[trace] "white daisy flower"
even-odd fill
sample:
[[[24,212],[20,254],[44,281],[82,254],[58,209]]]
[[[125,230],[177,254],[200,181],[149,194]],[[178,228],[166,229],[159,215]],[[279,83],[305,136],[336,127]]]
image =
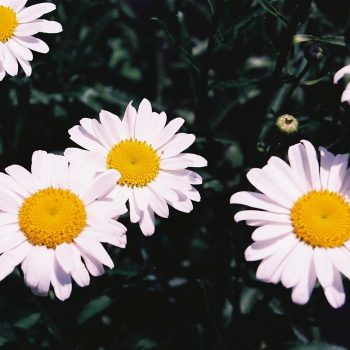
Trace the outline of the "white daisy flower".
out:
[[[62,27],[58,22],[39,19],[42,15],[55,10],[56,6],[52,3],[42,3],[25,7],[27,0],[0,0],[0,82],[4,78],[6,73],[12,76],[16,76],[18,72],[18,62],[23,69],[26,75],[30,76],[32,72],[30,61],[34,58],[31,50],[42,53],[47,53],[50,49],[45,42],[33,36],[34,35],[41,32],[46,33],[58,33],[62,31]]]
[[[350,65],[347,65],[342,68],[335,73],[333,81],[336,85],[345,75],[350,74]],[[341,98],[341,102],[348,102],[350,105],[350,83],[348,83],[345,89],[342,94]]]
[[[70,296],[72,288],[72,278],[81,288],[90,284],[90,274],[96,277],[104,273],[103,264],[113,269],[114,263],[100,242],[124,248],[126,244],[126,227],[113,219],[126,212],[126,207],[106,197],[120,176],[116,170],[110,170],[96,177],[95,172],[82,161],[77,160],[69,164],[65,157],[38,151],[33,154],[31,172],[18,165],[9,166],[5,170],[7,174],[0,173],[0,281],[10,274],[17,265],[21,264],[25,282],[36,295],[47,295],[51,284],[57,297],[63,301]]]
[[[335,155],[320,147],[320,166],[314,148],[310,142],[303,141],[289,148],[288,156],[290,165],[276,157],[271,157],[265,167],[250,170],[247,175],[248,180],[262,193],[250,192],[237,192],[231,198],[231,203],[247,205],[262,210],[247,210],[238,212],[234,217],[237,222],[245,220],[248,225],[258,227],[251,236],[255,242],[245,250],[246,261],[262,260],[257,270],[257,278],[262,281],[276,283],[280,281],[287,288],[292,288],[292,300],[299,304],[307,304],[317,279],[323,288],[328,302],[336,309],[345,303],[345,296],[341,274],[350,279],[350,170],[347,166],[349,154]]]
[[[192,201],[200,201],[200,196],[198,192],[192,185],[202,184],[202,178],[196,173],[187,169],[187,167],[203,167],[207,165],[207,161],[203,157],[189,153],[181,153],[195,141],[195,135],[177,132],[185,121],[181,118],[175,118],[166,125],[167,117],[164,112],[160,113],[153,112],[150,102],[144,98],[137,111],[129,102],[122,120],[115,115],[106,111],[100,111],[100,123],[95,119],[82,119],[79,125],[75,126],[69,130],[70,138],[88,151],[75,148],[66,149],[65,155],[70,158],[90,156],[89,162],[99,171],[105,171],[109,169],[116,169],[121,175],[113,194],[116,198],[128,200],[129,204],[131,222],[138,222],[144,235],[153,235],[155,228],[155,222],[154,213],[164,218],[168,218],[169,212],[168,204],[178,210],[188,213],[193,209]]]

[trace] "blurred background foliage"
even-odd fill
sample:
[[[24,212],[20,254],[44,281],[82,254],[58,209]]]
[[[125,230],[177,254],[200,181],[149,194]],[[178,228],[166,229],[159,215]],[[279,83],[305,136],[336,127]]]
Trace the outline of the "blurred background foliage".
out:
[[[190,215],[172,211],[169,219],[159,221],[154,237],[144,238],[137,226],[122,218],[128,229],[127,249],[111,251],[117,267],[100,278],[94,278],[87,289],[74,288],[71,298],[62,304],[51,295],[47,298],[36,298],[24,285],[19,272],[15,272],[0,284],[0,347],[4,349],[199,349],[240,349],[343,350],[349,348],[350,301],[341,310],[331,310],[319,289],[315,290],[310,303],[305,306],[294,305],[290,299],[290,291],[281,287],[260,283],[255,278],[256,264],[244,262],[243,252],[250,242],[251,228],[233,223],[233,215],[239,208],[229,206],[229,197],[234,191],[249,188],[245,175],[249,168],[263,165],[271,155],[284,156],[288,146],[305,138],[334,152],[345,153],[350,151],[349,105],[339,103],[344,84],[332,85],[333,74],[350,60],[348,48],[350,43],[349,0],[56,0],[58,10],[51,16],[62,23],[64,30],[60,35],[43,36],[52,49],[48,55],[35,55],[32,77],[7,78],[0,84],[1,168],[14,163],[29,166],[32,152],[39,149],[60,153],[71,144],[66,131],[84,117],[96,117],[102,108],[121,115],[130,99],[136,107],[144,96],[151,100],[156,111],[167,111],[169,119],[180,116],[186,119],[185,131],[195,133],[198,139],[191,150],[209,159],[209,166],[201,172],[205,181],[200,189],[202,200]],[[284,112],[299,118],[300,128],[298,134],[284,135],[274,128],[275,118]]]

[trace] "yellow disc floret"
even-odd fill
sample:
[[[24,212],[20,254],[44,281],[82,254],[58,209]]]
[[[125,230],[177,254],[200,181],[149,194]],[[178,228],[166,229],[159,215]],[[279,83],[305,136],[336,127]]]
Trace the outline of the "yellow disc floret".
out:
[[[16,29],[18,25],[17,17],[16,16],[16,12],[12,9],[8,7],[1,5],[0,6],[0,42],[5,43],[13,36]]]
[[[71,243],[75,237],[79,235],[86,226],[86,213],[85,206],[80,198],[69,190],[52,188],[41,189],[26,199],[20,208],[19,213],[19,225],[21,230],[25,235],[31,244],[45,246],[49,248],[53,248],[63,243]]]
[[[119,171],[121,176],[117,184],[126,185],[130,187],[143,187],[152,182],[159,173],[160,163],[160,158],[154,149],[144,141],[140,141],[132,139],[128,139],[120,142],[113,147],[108,154],[106,161],[108,169],[115,169]]]
[[[293,206],[291,212],[291,217],[294,231],[298,238],[302,240],[306,243],[314,247],[326,247],[330,248],[342,246],[346,241],[350,239],[350,206],[342,196],[337,193],[324,190],[322,191],[311,191],[300,198]]]

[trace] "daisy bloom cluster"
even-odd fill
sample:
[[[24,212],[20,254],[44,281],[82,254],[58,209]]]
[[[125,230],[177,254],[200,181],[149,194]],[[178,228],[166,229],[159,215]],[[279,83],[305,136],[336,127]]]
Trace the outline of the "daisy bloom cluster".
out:
[[[76,143],[85,149],[69,148],[65,151],[65,155],[72,160],[78,158],[83,159],[99,173],[103,173],[111,169],[116,169],[121,175],[111,196],[120,201],[128,201],[131,222],[138,222],[144,235],[152,235],[155,230],[155,214],[166,219],[169,215],[169,205],[180,211],[187,213],[193,209],[192,201],[200,201],[200,195],[193,185],[198,185],[202,183],[202,178],[187,167],[203,167],[207,165],[207,161],[201,156],[190,153],[181,153],[194,143],[196,137],[192,134],[177,133],[185,120],[181,118],[176,118],[167,123],[167,115],[163,112],[159,114],[153,111],[149,100],[143,99],[137,111],[130,102],[122,119],[108,111],[101,111],[99,118],[101,120],[82,118],[79,125],[75,126],[69,130],[70,138]]]
[[[333,81],[336,85],[345,75],[350,74],[350,65],[347,65],[342,68],[335,73]],[[341,102],[346,102],[350,103],[350,82],[349,82],[346,87],[342,94],[341,98]]]
[[[344,304],[345,296],[341,274],[350,279],[350,170],[348,166],[348,154],[335,155],[320,147],[320,164],[314,146],[306,140],[292,146],[288,150],[289,165],[278,157],[271,157],[265,167],[250,170],[247,174],[248,181],[261,192],[237,192],[231,198],[231,203],[247,205],[256,209],[240,211],[234,216],[237,222],[245,220],[247,225],[257,227],[251,236],[255,242],[246,249],[245,256],[248,261],[261,261],[256,274],[258,280],[274,283],[280,282],[287,288],[292,288],[292,300],[299,304],[307,304],[317,280],[323,288],[325,296],[332,307],[337,308]]]
[[[6,174],[0,172],[0,281],[10,274],[16,266],[20,265],[26,285],[37,295],[47,295],[51,284],[57,297],[61,300],[67,299],[71,293],[73,280],[81,287],[89,285],[91,275],[98,276],[104,273],[104,265],[112,269],[113,262],[101,243],[107,243],[124,249],[126,242],[126,228],[114,219],[127,211],[126,206],[107,196],[121,176],[116,170],[110,170],[97,176],[94,171],[80,160],[69,163],[65,157],[47,153],[43,151],[36,151],[32,158],[31,172],[16,164],[5,168]]]
[[[62,31],[62,27],[58,22],[40,19],[41,16],[54,10],[57,7],[51,3],[42,3],[26,7],[27,0],[0,0],[0,82],[5,77],[6,73],[15,77],[18,73],[18,64],[21,66],[27,76],[30,76],[32,72],[30,62],[33,58],[32,51],[46,53],[50,50],[46,43],[33,36],[38,33],[58,33]]]

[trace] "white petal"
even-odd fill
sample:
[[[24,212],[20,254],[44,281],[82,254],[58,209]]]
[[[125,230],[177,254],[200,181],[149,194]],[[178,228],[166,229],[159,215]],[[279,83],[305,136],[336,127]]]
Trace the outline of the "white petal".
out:
[[[4,213],[0,212],[0,231],[2,228],[1,226],[9,224],[13,224],[18,222],[18,215],[16,214]]]
[[[329,191],[338,192],[341,188],[345,180],[345,178],[349,156],[348,154],[338,154],[334,159],[331,166],[329,173],[328,188]]]
[[[115,170],[111,169],[97,176],[87,189],[81,196],[85,203],[88,204],[99,198],[101,198],[111,191],[120,177],[120,174]]]
[[[0,253],[3,253],[8,251],[20,245],[27,240],[26,239],[26,238],[22,232],[16,232],[9,235],[4,236],[0,236]]]
[[[288,245],[284,246],[276,253],[263,260],[259,265],[256,274],[257,279],[266,282],[272,282],[272,278],[277,269],[281,266],[283,262],[290,252],[295,246],[299,242],[296,238]]]
[[[60,265],[63,270],[68,274],[70,274],[74,271],[75,267],[74,261],[75,262],[74,258],[75,258],[72,246],[71,244],[63,243],[59,245],[58,245],[55,250],[55,257],[57,261]]]
[[[149,195],[149,204],[152,210],[158,215],[164,218],[168,218],[169,214],[169,209],[166,201],[160,196],[150,188],[146,188],[149,192],[148,197]]]
[[[235,221],[238,222],[245,220],[257,220],[262,221],[268,223],[278,223],[291,224],[290,218],[289,215],[284,214],[272,213],[263,211],[253,210],[244,210],[246,211],[241,211],[237,213],[234,217]]]
[[[12,39],[8,40],[7,44],[11,50],[14,55],[14,56],[19,57],[25,60],[30,61],[33,59],[33,55],[31,51],[27,48],[24,46],[19,44],[18,41],[14,40],[15,39]]]
[[[334,81],[333,79],[334,84],[337,84],[339,80],[343,78],[344,75],[349,74],[350,74],[350,65],[346,65],[348,66],[345,66],[336,72],[334,76]]]
[[[30,76],[32,73],[32,68],[30,62],[26,60],[19,57],[17,57],[18,62],[22,68],[26,75],[26,76]]]
[[[158,149],[157,154],[163,159],[172,157],[180,153],[184,150],[191,146],[194,142],[196,137],[192,134],[180,133],[178,133],[167,143],[165,145]]]
[[[255,241],[267,240],[288,234],[293,232],[293,226],[288,224],[269,224],[256,228],[252,235],[252,239]]]
[[[338,248],[333,248],[327,249],[327,252],[332,263],[336,268],[338,270],[345,276],[349,279],[350,279],[350,254],[349,250],[344,247],[340,247]]]
[[[305,265],[308,266],[312,260],[313,252],[312,247],[308,245],[301,241],[294,247],[292,252],[288,255],[281,277],[281,281],[283,285],[287,288],[293,287],[299,283],[302,277],[305,270]]]
[[[341,102],[348,102],[350,99],[350,89],[348,88],[346,88],[343,92],[341,96]]]
[[[109,268],[113,268],[114,264],[112,260],[106,251],[103,247],[102,244],[92,239],[85,238],[87,237],[82,238],[79,236],[74,239],[76,244],[80,247],[80,250],[82,250],[95,259],[101,263],[109,267]]]
[[[290,210],[279,205],[270,200],[266,195],[260,193],[241,191],[243,192],[238,192],[232,195],[230,199],[230,204],[240,204],[245,205],[259,209],[266,210],[271,212],[278,213],[289,214]]]
[[[82,250],[81,249],[79,246],[75,245],[75,246],[80,253],[81,253],[87,269],[91,275],[95,277],[100,276],[105,273],[103,265],[97,260],[86,252]]]
[[[33,176],[33,175],[24,168],[18,165],[13,165],[6,168],[5,169],[6,173],[10,175],[16,182],[24,187],[28,192],[33,193],[37,191],[40,187],[40,185]]]
[[[245,259],[248,261],[254,261],[263,259],[268,257],[279,251],[279,250],[295,241],[295,234],[285,236],[276,238],[268,240],[255,242],[246,249],[245,254]]]
[[[333,284],[325,288],[324,291],[326,297],[328,301],[333,308],[338,308],[340,307],[344,304],[345,300],[345,294],[341,277],[340,273],[334,269],[334,273]]]
[[[29,22],[38,18],[45,14],[50,12],[56,9],[55,5],[51,3],[42,3],[34,5],[28,7],[17,13],[17,19],[19,23],[22,23]]]
[[[32,23],[22,23],[18,25],[15,31],[14,35],[17,37],[25,37],[34,35],[42,31],[40,23],[30,22]]]
[[[42,252],[43,256],[43,264],[39,282],[38,283],[36,288],[32,288],[32,292],[36,295],[42,296],[46,296],[48,293],[50,286],[51,279],[53,268],[54,254],[53,249],[49,249],[45,248]]]
[[[316,282],[316,274],[314,265],[312,259],[307,263],[309,264],[305,265],[304,266],[304,272],[299,282],[293,289],[292,294],[292,298],[293,302],[299,304],[303,305],[307,303],[308,302]]]
[[[155,230],[155,220],[153,211],[149,208],[148,208],[144,210],[143,209],[139,223],[142,232],[145,236],[149,236],[154,234]]]
[[[102,110],[99,117],[102,124],[104,128],[106,133],[108,133],[111,144],[115,144],[120,141],[128,138],[128,135],[123,124],[119,118],[119,117],[107,111]]]
[[[5,253],[0,256],[0,281],[2,280],[11,273],[16,266],[20,264],[27,255],[31,251],[32,247],[27,241],[24,241],[24,242],[13,249],[10,250],[5,252]]]
[[[169,141],[171,140],[171,139],[181,127],[184,123],[186,121],[182,118],[176,118],[172,120],[171,120],[161,133],[156,139],[154,143],[155,150],[156,149],[158,149],[164,145]]]
[[[328,184],[329,174],[333,161],[335,157],[332,153],[327,151],[325,148],[321,147],[319,148],[320,152],[320,177],[322,188],[322,189],[326,189],[328,188]]]
[[[30,22],[34,24],[34,23],[39,25],[40,27],[40,32],[47,33],[58,33],[62,32],[62,25],[59,23],[55,21],[50,21],[43,19],[39,19],[32,22]]]
[[[16,13],[20,11],[25,5],[27,2],[27,0],[10,0],[12,1],[8,2],[8,6],[15,10]]]
[[[62,301],[68,299],[71,293],[72,289],[71,276],[64,271],[61,267],[56,258],[54,258],[51,278],[51,282],[54,289],[55,295]]]
[[[124,114],[122,122],[129,137],[130,138],[135,138],[135,125],[137,114],[137,113],[136,109],[132,106],[132,102],[130,102],[127,107]]]
[[[149,204],[148,191],[145,191],[144,188],[141,188],[135,187],[133,191],[134,191],[135,201],[137,205],[138,208],[143,211],[144,210],[146,210]]]
[[[32,36],[27,36],[29,37],[14,37],[13,40],[17,42],[19,44],[33,51],[35,51],[41,53],[45,53],[49,52],[49,48],[47,44],[43,41],[40,39],[36,38]]]
[[[152,108],[150,103],[147,99],[143,99],[140,104],[139,107],[135,123],[135,138],[139,140],[145,141],[149,141],[148,137],[152,131],[150,128],[152,121]]]
[[[47,248],[43,246],[34,246],[23,262],[22,266],[26,266],[26,268],[22,269],[24,273],[25,282],[28,287],[36,289],[38,285],[41,278],[41,275],[46,262],[45,259],[45,252]]]
[[[246,175],[248,179],[259,191],[263,193],[274,202],[275,202],[281,206],[289,209],[293,206],[293,201],[288,197],[282,189],[274,184],[265,172],[261,169],[253,168]]]
[[[0,43],[4,54],[3,66],[5,70],[9,75],[13,76],[17,75],[18,71],[18,62],[15,56],[5,44]]]
[[[129,198],[130,219],[131,223],[135,223],[139,221],[141,216],[141,212],[137,205],[135,198],[134,191],[134,189],[132,189],[131,194]]]
[[[9,195],[5,194],[7,193],[0,192],[0,210],[2,210],[8,213],[17,214],[20,206],[20,204],[14,199]]]

